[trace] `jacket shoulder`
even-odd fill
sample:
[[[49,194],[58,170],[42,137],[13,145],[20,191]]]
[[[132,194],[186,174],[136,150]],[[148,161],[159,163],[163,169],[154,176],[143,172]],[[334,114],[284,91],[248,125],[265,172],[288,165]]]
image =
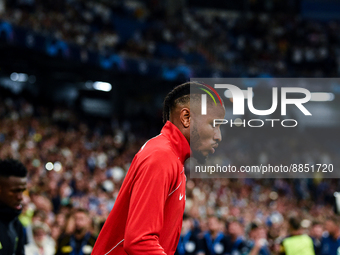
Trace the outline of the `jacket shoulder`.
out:
[[[151,156],[151,158],[158,159],[171,158],[176,157],[171,146],[171,145],[170,141],[163,135],[161,134],[149,140],[142,146],[137,155],[138,155],[142,157]]]

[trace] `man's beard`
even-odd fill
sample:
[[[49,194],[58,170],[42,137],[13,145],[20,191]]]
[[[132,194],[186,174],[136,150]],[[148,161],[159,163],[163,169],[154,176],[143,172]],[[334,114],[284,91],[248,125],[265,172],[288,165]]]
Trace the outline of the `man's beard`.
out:
[[[195,159],[196,159],[198,164],[203,165],[206,163],[207,157],[203,155],[202,154],[201,152],[197,151],[192,151],[192,154]]]
[[[84,228],[75,228],[75,234],[82,234],[84,230]]]
[[[199,164],[205,164],[206,162],[207,156],[205,156],[199,151],[195,149],[199,147],[201,139],[199,134],[195,125],[192,128],[190,137],[192,152],[192,156],[196,159]]]

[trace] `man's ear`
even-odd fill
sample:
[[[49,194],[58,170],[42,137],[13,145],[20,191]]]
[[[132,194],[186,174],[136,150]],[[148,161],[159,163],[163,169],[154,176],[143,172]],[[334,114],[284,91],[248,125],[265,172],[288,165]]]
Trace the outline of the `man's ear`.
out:
[[[190,126],[190,109],[188,108],[182,108],[180,112],[180,118],[181,124],[182,124],[184,128],[189,128]]]

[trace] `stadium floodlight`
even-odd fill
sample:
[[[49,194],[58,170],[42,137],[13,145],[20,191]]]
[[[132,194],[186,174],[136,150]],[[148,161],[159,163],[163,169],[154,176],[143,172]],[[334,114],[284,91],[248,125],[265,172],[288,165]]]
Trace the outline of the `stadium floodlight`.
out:
[[[14,72],[10,75],[10,79],[13,81],[22,82],[27,82],[28,80],[28,75],[24,73],[18,73]]]
[[[18,76],[18,82],[27,82],[28,80],[28,75],[24,73],[19,73]]]
[[[109,83],[100,81],[97,81],[93,83],[93,88],[96,90],[108,92],[111,91],[112,87],[113,86]]]
[[[333,93],[319,92],[313,92],[311,93],[311,97],[310,101],[333,101],[335,96],[334,95]]]
[[[48,162],[48,164],[47,162],[45,166],[46,170],[50,171],[53,170],[53,169],[54,166],[52,162]]]
[[[59,172],[62,168],[62,164],[58,161],[54,163],[53,167],[54,171]]]
[[[14,72],[10,75],[10,79],[13,81],[17,81],[19,77],[18,73]]]

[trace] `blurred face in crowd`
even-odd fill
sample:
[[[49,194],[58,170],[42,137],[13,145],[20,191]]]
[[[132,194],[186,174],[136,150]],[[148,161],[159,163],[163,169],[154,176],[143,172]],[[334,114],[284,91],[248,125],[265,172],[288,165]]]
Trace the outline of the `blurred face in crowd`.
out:
[[[258,227],[250,231],[249,235],[250,239],[255,240],[262,239],[262,238],[266,239],[267,237],[266,229],[263,227]]]
[[[252,230],[249,232],[249,237],[251,240],[255,240],[257,236],[258,228],[256,228]]]
[[[208,103],[206,116],[201,114],[201,107],[199,103],[195,103],[193,107],[190,128],[190,142],[193,155],[199,162],[204,162],[208,155],[214,153],[219,143],[222,139],[222,137],[219,124],[214,127],[214,119],[223,119],[225,115],[225,108],[218,104]]]
[[[55,241],[58,240],[59,236],[61,235],[62,231],[61,227],[57,224],[54,224],[51,228],[51,236]]]
[[[339,228],[338,227],[335,222],[331,220],[327,220],[325,223],[325,228],[328,233],[332,236],[336,235],[338,231]]]
[[[216,232],[220,231],[220,224],[219,220],[215,217],[210,217],[208,220],[208,227],[211,232]]]
[[[84,212],[76,212],[74,215],[75,228],[75,232],[77,233],[81,233],[87,230],[88,230],[90,221],[88,215]]]
[[[18,177],[12,176],[6,177],[0,176],[0,204],[3,204],[8,206],[13,209],[18,210],[22,210],[23,192],[26,190],[27,186],[27,178],[25,177]]]
[[[66,219],[65,214],[61,213],[59,213],[56,217],[56,221],[58,224],[58,225],[62,227],[65,226],[66,222]]]
[[[258,238],[262,238],[267,239],[267,231],[265,227],[259,227],[258,229],[257,236]]]
[[[38,228],[34,230],[33,233],[34,240],[38,247],[42,247],[43,246],[43,242],[46,236],[46,234],[45,230],[41,228]]]
[[[189,218],[184,220],[183,219],[182,228],[182,233],[187,233],[190,229],[191,231],[192,225],[191,218],[190,220]]]
[[[230,235],[236,237],[242,235],[242,228],[240,224],[241,223],[239,223],[235,221],[236,222],[232,222],[229,224],[228,231]]]
[[[323,230],[323,228],[321,224],[317,224],[313,226],[312,227],[310,233],[311,236],[315,238],[320,239],[322,238]]]

